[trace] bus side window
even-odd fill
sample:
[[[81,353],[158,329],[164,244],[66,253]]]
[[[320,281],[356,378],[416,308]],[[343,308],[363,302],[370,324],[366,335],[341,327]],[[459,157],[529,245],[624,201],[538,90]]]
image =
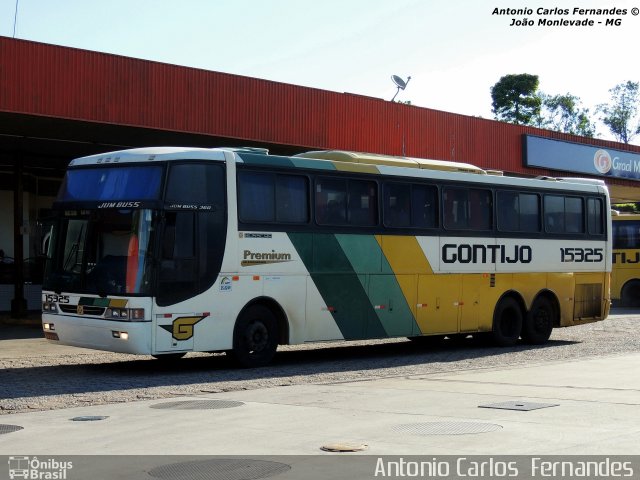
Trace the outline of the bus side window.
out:
[[[347,187],[346,181],[341,179],[322,178],[317,180],[316,185],[316,220],[318,224],[325,225],[346,225]]]
[[[582,198],[570,197],[565,197],[565,217],[566,233],[584,233],[584,207]]]
[[[377,201],[377,186],[375,182],[370,181],[350,180],[349,183],[348,208],[348,222],[350,225],[369,226],[377,225],[377,216],[378,212]]]
[[[435,228],[438,224],[438,204],[437,200],[438,196],[437,188],[433,186],[421,185],[414,184],[412,187],[412,197],[411,220],[412,226],[420,228]]]
[[[588,218],[588,232],[591,234],[604,234],[603,209],[602,200],[595,198],[588,198],[587,202]]]
[[[271,222],[275,220],[275,175],[270,173],[247,171],[238,173],[238,183],[239,187],[238,200],[238,212],[240,220],[246,222]]]
[[[276,221],[284,223],[306,223],[309,221],[308,192],[308,180],[306,177],[297,175],[283,175],[277,174],[276,179]]]
[[[490,230],[492,227],[492,195],[491,190],[454,188],[444,188],[444,220],[445,228],[453,229],[476,230]]]
[[[564,202],[564,197],[551,195],[545,195],[544,201],[545,231],[549,233],[564,233],[565,229]]]
[[[383,210],[384,220],[384,224],[389,227],[409,227],[411,224],[411,188],[410,184],[396,183],[389,182],[384,185],[384,206]]]

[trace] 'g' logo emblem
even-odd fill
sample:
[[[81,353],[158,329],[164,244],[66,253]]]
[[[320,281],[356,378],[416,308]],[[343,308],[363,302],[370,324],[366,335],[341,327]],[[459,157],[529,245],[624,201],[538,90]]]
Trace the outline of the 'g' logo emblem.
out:
[[[208,313],[203,315],[198,316],[180,317],[175,319],[172,323],[172,325],[160,325],[160,327],[171,333],[173,338],[180,341],[192,338],[194,334],[194,326],[209,315]]]
[[[83,315],[84,313],[84,306],[82,305],[77,305],[77,314],[79,315]]]

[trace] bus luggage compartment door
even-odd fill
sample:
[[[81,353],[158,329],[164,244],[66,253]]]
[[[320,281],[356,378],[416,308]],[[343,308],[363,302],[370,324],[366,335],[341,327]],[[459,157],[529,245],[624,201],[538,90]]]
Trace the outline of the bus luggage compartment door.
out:
[[[192,313],[167,313],[156,315],[155,342],[155,352],[173,352],[192,351],[194,346],[194,336],[197,331],[197,324],[208,315]]]

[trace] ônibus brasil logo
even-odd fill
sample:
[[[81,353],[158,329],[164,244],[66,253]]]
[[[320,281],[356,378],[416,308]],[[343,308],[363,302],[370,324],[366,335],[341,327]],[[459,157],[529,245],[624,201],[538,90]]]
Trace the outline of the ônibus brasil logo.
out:
[[[51,458],[40,460],[36,457],[22,456],[9,456],[8,462],[9,472],[9,478],[12,480],[18,479],[35,480],[67,480],[67,472],[73,468],[73,462],[69,461],[61,461]]]
[[[597,171],[602,174],[606,174],[611,170],[612,166],[612,160],[610,154],[606,150],[600,149],[595,152],[594,158],[594,165]]]

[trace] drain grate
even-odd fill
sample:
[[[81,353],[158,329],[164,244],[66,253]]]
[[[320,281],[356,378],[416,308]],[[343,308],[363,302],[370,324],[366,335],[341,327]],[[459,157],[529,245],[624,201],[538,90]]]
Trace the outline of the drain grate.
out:
[[[0,424],[0,434],[6,434],[18,431],[23,429],[23,427],[22,426],[14,425]]]
[[[104,420],[110,417],[107,416],[77,416],[79,417],[74,417],[69,420],[74,421],[83,422],[98,421]]]
[[[558,406],[560,404],[540,403],[531,402],[513,401],[508,401],[506,402],[502,402],[484,405],[479,405],[478,408],[485,408],[500,409],[522,411],[528,411]]]
[[[219,409],[238,407],[244,405],[243,402],[227,400],[190,400],[186,401],[179,401],[160,403],[149,406],[155,409],[167,409],[190,410]]]
[[[291,466],[283,463],[260,460],[246,459],[211,459],[164,465],[152,469],[148,472],[150,476],[161,479],[174,480],[186,479],[203,480],[251,480],[272,477],[291,470]]]
[[[499,430],[503,427],[497,424],[476,422],[460,422],[447,421],[443,422],[431,422],[412,424],[404,424],[395,426],[393,430],[399,432],[417,435],[453,435],[474,434],[485,433]]]

